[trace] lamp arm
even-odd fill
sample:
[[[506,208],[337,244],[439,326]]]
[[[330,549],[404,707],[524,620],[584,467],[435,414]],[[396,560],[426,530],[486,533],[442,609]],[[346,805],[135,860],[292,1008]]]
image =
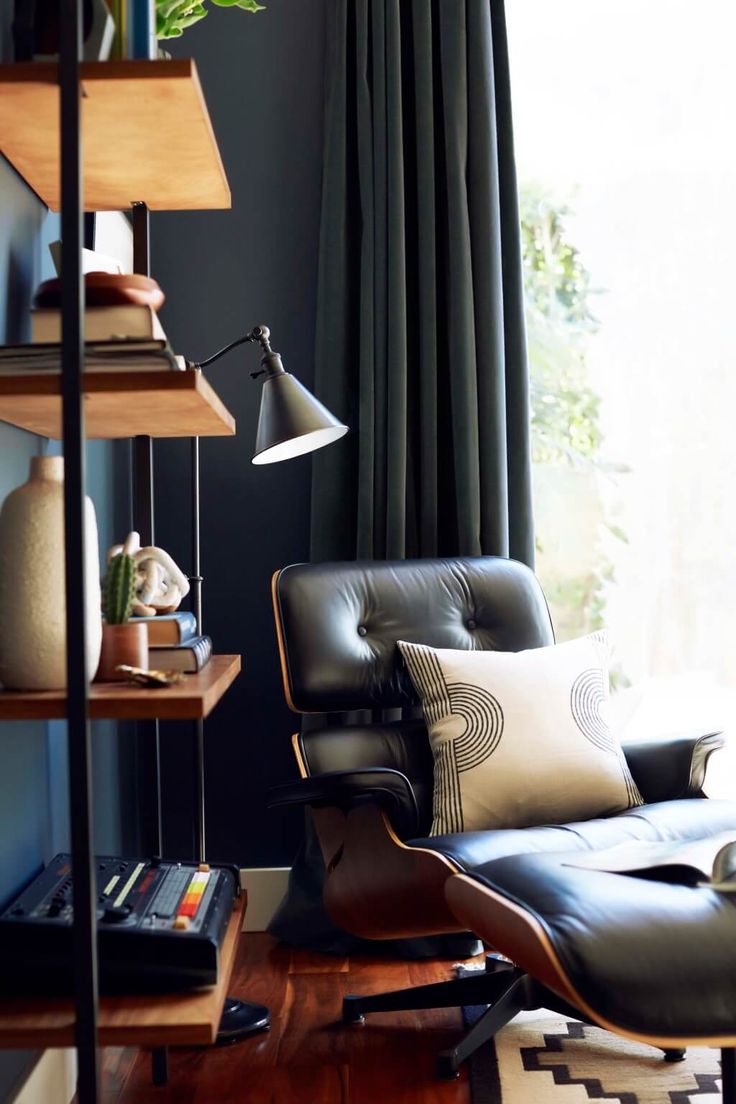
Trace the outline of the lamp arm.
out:
[[[190,366],[195,369],[200,369],[211,364],[236,347],[246,343],[258,342],[261,346],[264,356],[274,355],[270,345],[270,332],[267,326],[255,326],[250,332],[240,337],[201,362],[194,362]],[[251,373],[254,377],[262,372]]]

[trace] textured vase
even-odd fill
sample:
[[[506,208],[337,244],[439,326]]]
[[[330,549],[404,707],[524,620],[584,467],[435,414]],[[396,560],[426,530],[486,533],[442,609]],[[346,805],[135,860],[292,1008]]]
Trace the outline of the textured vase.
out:
[[[0,683],[8,689],[37,690],[66,688],[66,620],[63,487],[64,465],[62,457],[36,457],[31,460],[30,480],[9,494],[0,511]],[[86,498],[86,564],[85,597],[87,644],[86,664],[89,679],[95,674],[100,654],[101,628],[98,539],[95,513],[91,500]]]

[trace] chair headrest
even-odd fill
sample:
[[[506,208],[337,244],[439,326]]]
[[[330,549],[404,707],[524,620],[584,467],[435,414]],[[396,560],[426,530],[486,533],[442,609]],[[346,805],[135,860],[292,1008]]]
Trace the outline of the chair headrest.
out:
[[[531,570],[516,561],[495,557],[353,562],[291,565],[274,574],[273,597],[287,702],[297,712],[325,712],[413,705],[417,700],[395,643],[399,639],[445,648],[516,651],[552,644],[554,639],[549,613],[540,585]]]

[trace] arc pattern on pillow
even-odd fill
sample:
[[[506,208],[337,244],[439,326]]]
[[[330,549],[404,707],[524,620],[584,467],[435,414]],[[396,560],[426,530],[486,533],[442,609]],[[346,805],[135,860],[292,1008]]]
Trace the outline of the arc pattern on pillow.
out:
[[[431,689],[431,697],[427,702],[427,720],[433,724],[452,713],[464,720],[465,728],[458,736],[446,741],[436,754],[433,816],[437,830],[445,834],[464,831],[464,824],[459,775],[464,772],[475,769],[493,754],[503,735],[504,719],[502,707],[493,694],[481,687],[460,683],[448,684],[435,653],[425,646],[416,645],[403,653],[412,677],[420,684]]]
[[[572,685],[570,697],[571,713],[576,724],[585,737],[599,749],[608,752],[614,750],[615,742],[608,726],[602,718],[600,710],[605,701],[605,696],[602,670],[588,669],[579,674]]]
[[[606,709],[609,696],[608,667],[610,648],[606,632],[598,632],[577,640],[517,653],[436,648],[402,640],[396,641],[424,710],[435,763],[432,835],[574,821],[609,816],[643,803],[615,732],[609,726]]]
[[[626,764],[618,742],[602,715],[601,710],[606,701],[606,696],[602,669],[591,668],[581,672],[572,685],[570,696],[570,706],[573,720],[584,736],[598,749],[616,757],[618,761],[631,806],[640,805],[643,801]]]

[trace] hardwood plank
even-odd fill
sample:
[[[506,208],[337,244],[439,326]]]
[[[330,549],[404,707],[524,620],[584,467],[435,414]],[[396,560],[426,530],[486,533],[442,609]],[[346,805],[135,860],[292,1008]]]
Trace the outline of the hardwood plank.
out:
[[[310,974],[289,974],[288,985],[289,995],[288,1014],[280,1025],[280,1037],[277,1060],[279,1066],[309,1066],[314,1064],[336,1066],[346,1065],[349,1057],[350,1033],[341,1022],[342,999],[345,991],[345,974],[320,973]]]
[[[348,1094],[349,1071],[345,1068],[322,1067],[264,1068],[235,1067],[228,1064],[230,1053],[221,1061],[222,1050],[215,1055],[201,1056],[198,1061],[183,1065],[174,1053],[171,1062],[172,1077],[168,1086],[156,1088],[151,1085],[147,1063],[142,1063],[140,1076],[120,1097],[103,1094],[103,1104],[353,1104],[353,1097]]]
[[[105,1047],[101,1053],[101,1079],[108,1094],[117,1098],[122,1091],[135,1065],[138,1053],[135,1049],[128,1047]]]
[[[301,949],[292,953],[289,968],[289,974],[296,974],[347,973],[349,969],[349,960],[347,956],[339,956],[308,951]]]
[[[200,992],[154,996],[103,997],[100,1002],[99,1039],[102,1046],[121,1046],[208,1045],[214,1041],[238,946],[246,900],[239,898],[233,911],[222,946],[220,978],[217,986]],[[14,1000],[4,1000],[0,1005],[0,1047],[17,1049],[73,1045],[74,1017],[73,1003],[68,1000]]]
[[[349,963],[349,974],[350,984],[358,983],[360,993],[369,989],[399,988],[411,985],[410,964],[407,960],[387,958],[383,956],[364,956],[351,956]]]
[[[83,377],[86,434],[88,438],[107,439],[148,435],[153,437],[234,436],[236,431],[235,421],[201,371],[145,370],[146,371],[85,372]],[[61,437],[60,375],[53,372],[16,375],[0,375],[0,420],[40,435],[56,439]]]
[[[448,977],[450,963],[393,961],[385,956],[348,958],[348,971],[334,968],[339,959],[321,964],[313,953],[281,947],[266,933],[250,933],[242,938],[229,992],[271,1005],[272,1030],[229,1048],[172,1050],[170,1085],[155,1089],[150,1085],[150,1059],[140,1054],[121,1094],[105,1091],[102,1104],[211,1104],[215,1101],[246,1101],[250,1104],[400,1104],[469,1104],[466,1074],[458,1081],[440,1082],[435,1079],[436,1051],[451,1044],[462,1032],[458,1009],[372,1015],[364,1026],[347,1027],[337,1023],[343,991],[358,977],[368,992],[382,989],[386,975],[401,985],[420,973],[423,983]]]
[[[203,718],[208,716],[240,672],[241,656],[224,655],[212,657],[201,673],[186,676],[180,684],[160,689],[147,689],[124,683],[95,683],[90,687],[89,714],[91,719],[121,719],[132,720],[161,719],[174,720]],[[0,721],[61,718],[65,716],[66,697],[63,691],[39,691],[29,692],[0,690]]]
[[[231,207],[230,193],[194,62],[190,58],[157,61],[86,62],[81,65],[84,202],[86,211],[126,209],[135,201],[146,202],[151,210],[211,209]],[[57,211],[60,207],[58,67],[53,62],[0,66],[0,149],[48,206]]]

